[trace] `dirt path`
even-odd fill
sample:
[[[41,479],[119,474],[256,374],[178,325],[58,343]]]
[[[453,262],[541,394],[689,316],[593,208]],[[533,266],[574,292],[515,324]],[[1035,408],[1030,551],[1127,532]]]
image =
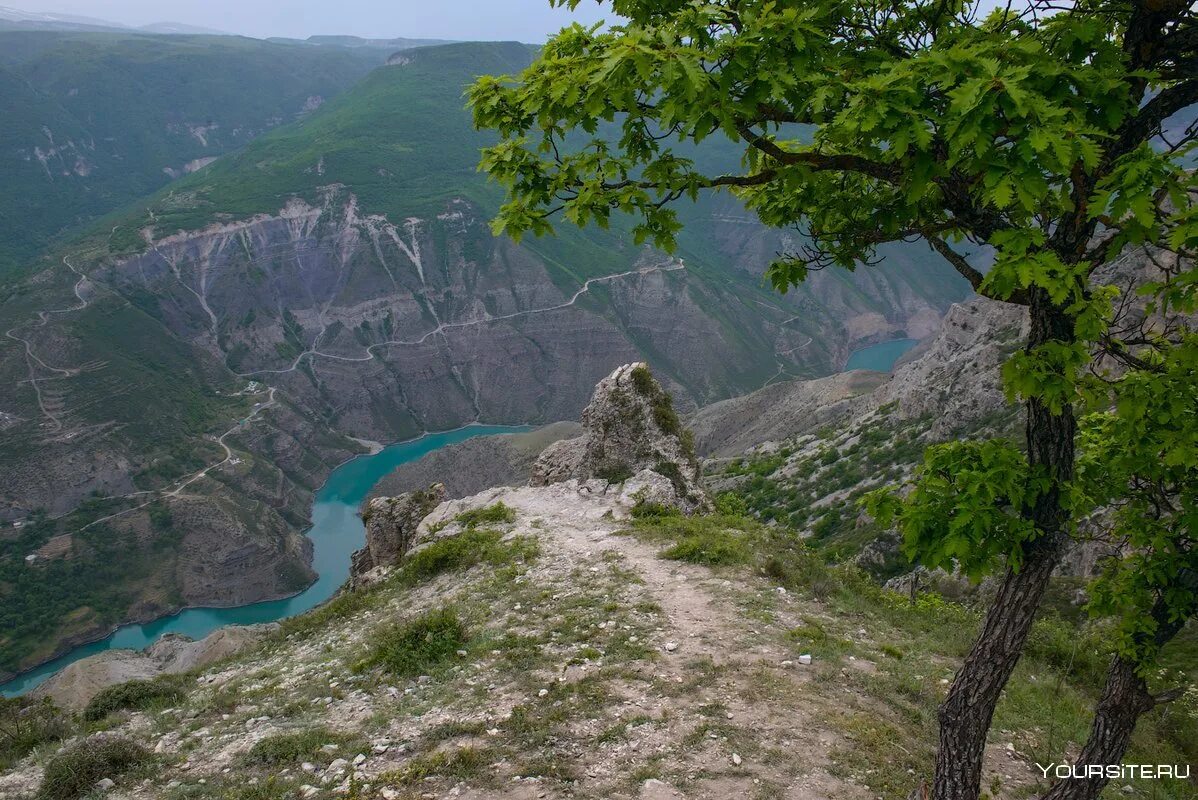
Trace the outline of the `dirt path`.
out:
[[[583,749],[583,767],[592,789],[578,793],[583,797],[707,800],[765,796],[806,800],[862,800],[872,796],[861,787],[831,775],[830,750],[844,741],[841,733],[827,724],[834,691],[814,685],[811,672],[798,666],[795,654],[779,644],[786,636],[785,614],[776,623],[748,617],[740,604],[745,588],[743,578],[734,583],[705,567],[661,558],[659,546],[628,535],[627,505],[611,497],[576,491],[568,484],[548,487],[500,489],[469,499],[470,508],[501,501],[518,512],[517,532],[537,532],[548,571],[562,576],[587,564],[614,563],[635,578],[637,602],[661,609],[653,634],[654,658],[634,664],[631,678],[619,682],[620,706],[607,710],[617,718],[652,719],[652,731],[613,748]],[[658,778],[641,784],[636,790],[625,788],[626,777],[649,759]],[[467,505],[451,503],[441,514],[449,520]],[[777,597],[776,588],[763,583],[748,589]],[[587,673],[571,667],[565,675],[581,680]]]

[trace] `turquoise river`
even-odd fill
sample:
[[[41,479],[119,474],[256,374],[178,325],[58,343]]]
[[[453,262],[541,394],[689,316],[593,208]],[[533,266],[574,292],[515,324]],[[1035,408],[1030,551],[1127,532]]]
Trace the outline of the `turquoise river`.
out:
[[[351,553],[364,545],[365,529],[357,513],[361,503],[379,480],[397,466],[417,459],[441,447],[475,437],[528,430],[528,426],[494,426],[472,425],[451,431],[427,434],[419,438],[391,445],[374,454],[354,458],[333,471],[314,499],[309,535],[314,545],[313,569],[319,574],[317,580],[305,590],[289,598],[226,608],[192,608],[146,623],[123,626],[104,639],[77,647],[58,658],[19,676],[0,687],[0,693],[9,697],[29,691],[57,671],[77,660],[109,649],[143,649],[166,633],[179,633],[198,640],[222,626],[263,623],[283,619],[309,610],[330,598],[348,577]]]

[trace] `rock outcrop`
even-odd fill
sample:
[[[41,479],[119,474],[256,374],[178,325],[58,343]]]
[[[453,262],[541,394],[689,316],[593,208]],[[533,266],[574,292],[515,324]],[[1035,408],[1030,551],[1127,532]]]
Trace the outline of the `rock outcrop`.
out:
[[[436,483],[425,489],[406,493],[396,497],[377,497],[369,501],[361,514],[367,531],[365,547],[352,554],[350,583],[356,587],[369,583],[378,569],[395,565],[411,548],[419,524],[432,510],[445,501],[447,494],[444,484]]]
[[[133,680],[143,680],[166,674],[179,674],[214,664],[258,642],[279,627],[276,623],[259,625],[223,627],[198,641],[178,634],[167,634],[144,651],[111,650],[74,662],[57,673],[34,690],[34,697],[48,697],[60,708],[71,711],[82,710],[94,696],[107,687]]]
[[[654,491],[653,501],[675,506],[689,512],[708,507],[710,502],[699,483],[699,470],[690,434],[682,427],[670,397],[652,376],[646,364],[639,362],[621,366],[599,383],[582,415],[583,434],[576,438],[558,441],[546,448],[532,468],[531,486],[545,486],[570,480],[587,481],[597,478],[611,484],[620,484],[635,476],[655,487],[663,482],[642,474],[649,471],[666,480],[661,491]]]

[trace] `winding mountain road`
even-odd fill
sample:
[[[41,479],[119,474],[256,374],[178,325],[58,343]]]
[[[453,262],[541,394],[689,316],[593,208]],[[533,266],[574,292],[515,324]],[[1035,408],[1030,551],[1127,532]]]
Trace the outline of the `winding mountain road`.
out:
[[[608,282],[633,275],[646,275],[655,272],[668,272],[686,269],[682,260],[587,279],[568,301],[550,306],[519,311],[506,314],[456,322],[441,323],[418,338],[409,340],[388,340],[367,346],[365,356],[345,356],[322,352],[314,347],[296,356],[289,367],[282,369],[266,369],[234,373],[241,377],[271,374],[283,374],[294,372],[306,358],[318,357],[347,362],[367,362],[376,358],[376,350],[384,347],[420,345],[433,336],[444,334],[447,330],[464,328],[560,310],[575,305],[580,298],[589,291],[592,284]],[[315,337],[314,342],[318,342],[323,334],[323,330]]]

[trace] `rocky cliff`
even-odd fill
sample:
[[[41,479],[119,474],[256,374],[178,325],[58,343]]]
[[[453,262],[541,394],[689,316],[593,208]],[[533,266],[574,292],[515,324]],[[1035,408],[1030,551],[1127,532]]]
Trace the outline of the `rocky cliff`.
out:
[[[368,501],[361,515],[366,527],[366,546],[353,553],[351,558],[350,581],[352,587],[365,586],[372,581],[371,573],[391,569],[398,565],[414,544],[420,522],[447,498],[446,488],[438,482],[422,490],[415,490],[396,497],[377,497]]]
[[[682,428],[670,397],[652,376],[646,364],[636,363],[621,366],[597,384],[590,402],[582,413],[582,436],[557,441],[548,446],[532,466],[530,485],[543,486],[570,480],[587,481],[595,478],[614,485],[635,477],[644,483],[653,475],[668,481],[668,488],[654,490],[654,501],[692,513],[711,505],[699,482],[699,469],[690,432]]]

